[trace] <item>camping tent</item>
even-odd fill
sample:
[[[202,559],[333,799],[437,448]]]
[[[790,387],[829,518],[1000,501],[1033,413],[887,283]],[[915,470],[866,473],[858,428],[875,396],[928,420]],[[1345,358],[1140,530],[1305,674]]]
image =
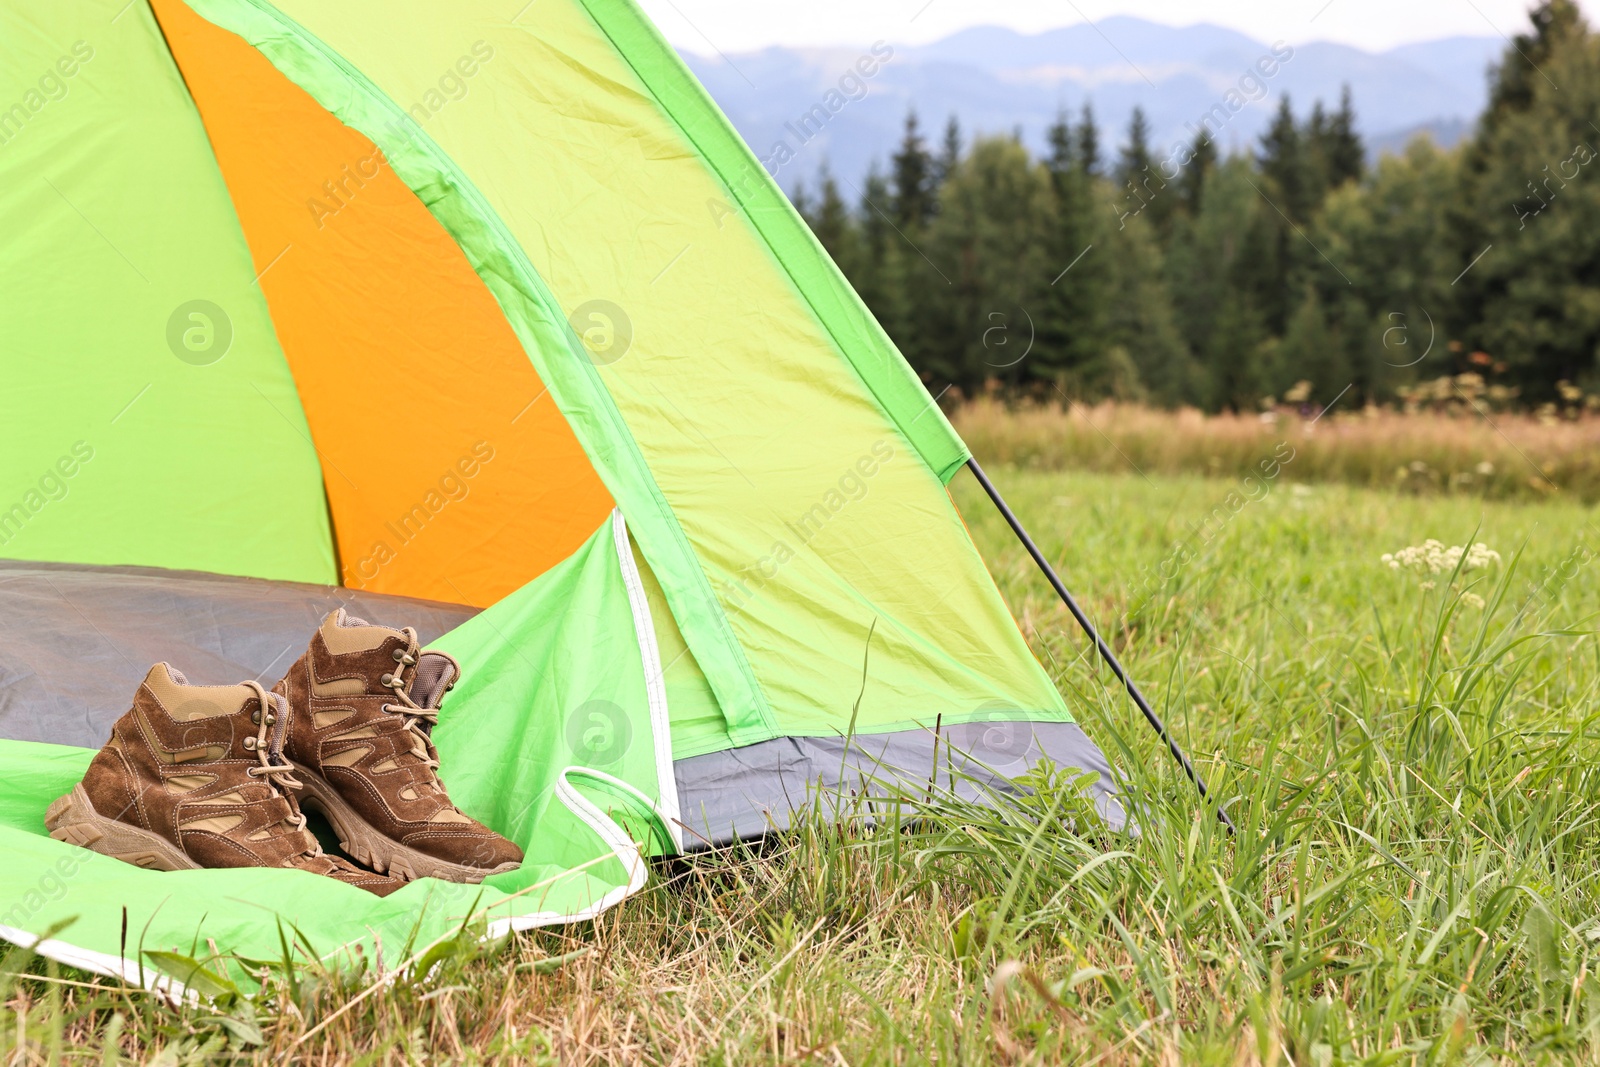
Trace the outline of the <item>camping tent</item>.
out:
[[[811,796],[861,787],[863,777],[955,775],[951,752],[975,781],[1010,779],[1044,759],[1101,773],[1094,790],[1115,821],[1108,767],[1025,645],[945,490],[969,452],[774,183],[652,26],[628,0],[56,0],[0,3],[0,609],[0,935],[85,967],[134,976],[149,952],[206,945],[251,958],[275,958],[287,923],[315,953],[433,937],[476,908],[499,930],[592,916],[643,884],[641,853],[689,850],[778,827]],[[414,625],[467,669],[436,730],[445,779],[460,806],[524,845],[528,863],[478,889],[419,882],[385,899],[287,871],[146,872],[45,837],[43,810],[79,777],[150,662],[166,658],[199,682],[273,681],[300,652],[322,613],[337,605],[377,622]]]

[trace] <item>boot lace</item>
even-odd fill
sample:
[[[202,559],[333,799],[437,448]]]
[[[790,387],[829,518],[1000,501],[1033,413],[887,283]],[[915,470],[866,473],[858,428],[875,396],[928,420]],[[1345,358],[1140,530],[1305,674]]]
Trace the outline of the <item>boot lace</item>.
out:
[[[277,719],[273,711],[275,705],[265,688],[254,680],[243,683],[255,692],[261,710],[254,748],[260,765],[248,768],[246,772],[250,777],[265,779],[267,784],[288,801],[291,813],[283,822],[297,831],[305,831],[307,819],[294,802],[290,791],[302,789],[302,782],[292,775],[296,768],[278,753],[271,751],[269,734]],[[321,853],[320,844],[314,849],[307,849],[307,853]]]
[[[438,709],[424,707],[416,703],[407,689],[403,676],[404,667],[417,664],[420,651],[420,642],[416,629],[407,626],[401,631],[407,636],[408,646],[399,659],[399,667],[393,672],[384,674],[380,682],[393,690],[400,703],[382,705],[384,712],[402,715],[403,729],[413,736],[413,754],[431,771],[437,771],[440,762],[431,755],[431,730],[438,720]]]

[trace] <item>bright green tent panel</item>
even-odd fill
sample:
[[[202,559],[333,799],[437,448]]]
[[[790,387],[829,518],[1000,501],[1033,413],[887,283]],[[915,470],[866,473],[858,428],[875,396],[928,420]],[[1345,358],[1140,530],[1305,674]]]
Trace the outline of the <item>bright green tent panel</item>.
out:
[[[64,562],[151,565],[319,583],[337,580],[320,472],[300,404],[256,281],[256,271],[199,119],[147,5],[109,0],[53,0],[0,8],[0,202],[0,349],[7,375],[0,401],[0,557]]]
[[[892,389],[874,390],[839,340],[862,335],[822,318],[795,275],[820,270],[816,246],[777,242],[746,213],[724,211],[735,195],[683,130],[721,120],[704,100],[681,102],[694,122],[667,111],[578,0],[547,0],[538,6],[535,32],[490,2],[319,5],[297,0],[272,9],[254,0],[194,0],[196,11],[244,37],[341,119],[368,135],[458,240],[495,295],[628,519],[721,709],[734,745],[785,735],[836,735],[860,696],[858,730],[885,730],[959,721],[1000,704],[1039,718],[1069,718],[1061,699],[1025,645],[944,491],[942,478],[957,455],[907,435],[912,421]],[[597,315],[628,326],[587,357],[566,317],[586,331]],[[476,46],[474,73],[446,97],[438,79]],[[671,55],[636,36],[631,46],[658,77]]]
[[[549,816],[566,788],[605,790],[610,816],[652,829],[659,849],[672,851],[677,813],[665,703],[647,686],[646,652],[654,656],[654,634],[620,512],[573,557],[430,646],[457,657],[464,675],[445,704],[435,736],[443,768],[460,767],[462,773],[444,776],[453,800],[532,850],[522,870],[492,879],[496,886],[510,889],[539,878],[542,865],[592,863],[594,834],[550,834]]]

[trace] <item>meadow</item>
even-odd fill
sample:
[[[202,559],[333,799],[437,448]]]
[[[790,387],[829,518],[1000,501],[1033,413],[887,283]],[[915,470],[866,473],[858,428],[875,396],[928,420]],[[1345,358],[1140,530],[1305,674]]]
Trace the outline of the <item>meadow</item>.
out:
[[[1539,499],[1563,494],[1589,503],[1600,501],[1600,418],[1593,413],[1599,397],[1534,413],[1493,410],[1477,375],[1440,378],[1419,389],[1411,411],[1370,406],[1364,408],[1275,405],[1256,413],[1205,414],[1192,408],[1169,412],[1134,404],[1007,403],[994,396],[981,396],[957,409],[951,421],[981,460],[1047,470],[1081,470],[1114,473],[1229,475],[1246,471],[1281,441],[1296,449],[1295,477],[1304,481],[1332,481],[1411,494],[1461,493],[1495,499]]]
[[[1070,462],[1004,452],[968,418],[964,431],[1045,551],[1139,679],[1240,830],[1231,839],[1204,808],[965,473],[951,487],[1016,617],[1089,731],[1124,774],[1138,835],[1107,832],[1061,776],[1040,777],[1027,797],[989,808],[939,797],[916,818],[805,820],[792,832],[758,844],[663,864],[645,891],[588,926],[440,947],[415,977],[373,987],[362,978],[305,968],[207,1006],[181,1008],[13,951],[0,974],[0,1051],[7,1063],[414,1062],[1260,1064],[1600,1063],[1600,528],[1578,489],[1348,484],[1362,479],[1328,474],[1298,439],[1257,420],[1248,444],[1212,465],[1203,446],[1150,445],[1126,457],[1057,470]],[[1418,573],[1382,558],[1433,537],[1447,546],[1484,543],[1501,557],[1473,570]],[[1524,485],[1532,470],[1484,436],[1506,486]]]

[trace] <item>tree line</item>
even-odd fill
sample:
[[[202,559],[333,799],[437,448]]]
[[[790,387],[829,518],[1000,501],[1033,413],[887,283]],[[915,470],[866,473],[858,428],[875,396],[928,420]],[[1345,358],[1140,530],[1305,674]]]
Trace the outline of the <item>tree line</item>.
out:
[[[913,111],[886,173],[876,166],[848,198],[825,166],[813,188],[796,189],[795,205],[932,391],[963,395],[994,388],[1081,400],[1110,398],[1243,411],[1271,401],[1390,403],[1449,376],[1476,375],[1474,393],[1502,403],[1540,404],[1600,388],[1600,44],[1572,0],[1544,0],[1490,75],[1490,101],[1467,142],[1447,152],[1423,137],[1369,167],[1349,87],[1333,110],[1318,102],[1299,115],[1286,95],[1253,150],[1223,156],[1205,131],[1187,149],[1157,163],[1145,114],[1137,108],[1120,146],[1107,147],[1090,105],[1060,116],[1048,132],[1048,153],[1037,159],[1015,135],[965,138],[953,117],[932,146]]]

